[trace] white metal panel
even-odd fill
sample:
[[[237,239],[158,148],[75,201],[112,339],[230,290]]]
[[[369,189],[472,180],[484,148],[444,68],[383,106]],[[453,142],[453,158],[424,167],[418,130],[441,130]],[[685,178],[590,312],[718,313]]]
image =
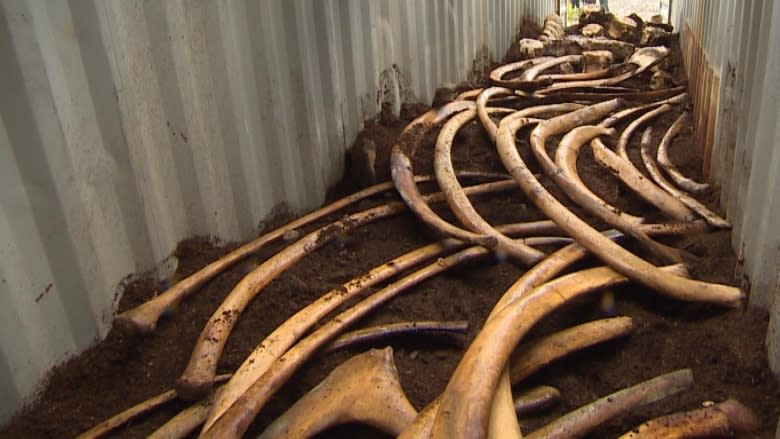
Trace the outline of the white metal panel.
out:
[[[344,153],[366,121],[379,112],[378,90],[430,103],[438,83],[463,81],[488,58],[501,60],[524,18],[538,23],[553,8],[553,0],[233,0],[216,2],[207,0],[84,0],[78,1],[0,0],[0,195],[0,423],[31,393],[51,366],[103,336],[108,330],[120,280],[129,274],[149,269],[167,257],[179,240],[194,235],[213,235],[225,240],[247,239],[274,205],[284,202],[298,210],[310,209],[323,201],[325,189],[341,177]]]
[[[767,337],[770,364],[774,371],[780,374],[780,256],[780,139],[780,55],[775,43],[780,40],[780,5],[770,0],[758,0],[747,2],[692,0],[673,2],[672,23],[681,30],[687,22],[701,42],[711,68],[720,74],[721,79],[712,163],[712,175],[722,187],[722,202],[734,226],[733,245],[743,258],[743,272],[751,288],[750,303],[771,310],[771,320]],[[683,32],[681,38],[689,37]]]

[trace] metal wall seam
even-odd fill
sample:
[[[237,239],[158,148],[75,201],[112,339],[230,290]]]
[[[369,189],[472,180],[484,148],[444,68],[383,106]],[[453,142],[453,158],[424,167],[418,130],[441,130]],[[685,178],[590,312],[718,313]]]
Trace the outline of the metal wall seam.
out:
[[[227,241],[250,238],[263,218],[281,202],[300,212],[322,203],[326,189],[342,176],[345,152],[367,120],[377,116],[384,95],[397,109],[403,99],[430,102],[439,83],[464,81],[489,58],[501,61],[523,18],[538,21],[553,8],[553,0],[325,0],[207,1],[88,0],[81,2],[17,1],[0,2],[0,88],[3,98],[0,102],[0,422],[6,419],[32,392],[51,367],[106,334],[123,277],[155,267],[169,256],[179,240],[195,235],[213,235]]]

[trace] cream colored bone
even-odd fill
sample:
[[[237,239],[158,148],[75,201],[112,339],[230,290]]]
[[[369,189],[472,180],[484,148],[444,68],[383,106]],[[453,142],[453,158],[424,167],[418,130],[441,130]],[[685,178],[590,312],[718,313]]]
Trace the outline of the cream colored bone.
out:
[[[256,295],[271,281],[300,259],[343,233],[365,224],[402,212],[407,208],[403,203],[390,203],[347,216],[336,222],[311,232],[264,262],[242,279],[228,295],[213,314],[203,329],[193,350],[187,367],[177,382],[177,391],[181,397],[192,400],[203,396],[210,390],[218,361],[230,333],[241,313]],[[492,191],[512,188],[506,181],[473,186],[473,189]],[[441,194],[423,197],[424,202],[440,199]]]
[[[630,160],[624,159],[606,147],[600,139],[596,138],[590,144],[596,161],[603,166],[630,188],[640,197],[663,212],[667,216],[678,221],[692,221],[699,216],[677,199],[661,188],[639,171]],[[669,103],[676,103],[687,98],[687,93],[666,100],[621,111],[603,121],[600,126],[609,127],[619,122],[623,118],[656,105],[661,105]]]
[[[531,268],[513,284],[501,298],[492,311],[491,315],[504,308],[507,304],[517,300],[532,291],[533,287],[541,284],[555,276],[567,267],[586,255],[588,251],[578,244],[571,244],[557,251],[546,258],[540,263]],[[430,437],[432,425],[437,413],[441,397],[437,397],[423,409],[408,428],[400,435],[398,439],[426,439]],[[669,234],[674,235],[700,233],[707,231],[706,223],[700,222],[681,224],[646,224],[640,225],[646,233],[661,235]],[[623,236],[618,231],[609,231],[604,234],[610,239],[618,239]],[[520,367],[527,371],[535,371],[540,365],[530,364]],[[492,405],[501,404],[504,400],[494,399]],[[532,356],[530,360],[544,358],[540,356]],[[504,370],[502,377],[506,374]],[[576,345],[571,348],[576,349]]]
[[[535,65],[523,71],[520,77],[521,81],[527,82],[534,81],[544,71],[565,63],[582,63],[582,55],[568,55],[566,56],[557,57]]]
[[[499,232],[479,215],[469,200],[456,178],[451,158],[451,150],[453,141],[459,129],[474,118],[476,113],[470,109],[453,117],[444,125],[437,139],[434,157],[434,169],[443,193],[451,209],[459,220],[471,231],[495,238],[498,244],[494,249],[499,255],[506,255],[515,259],[522,263],[531,265],[536,261],[538,252],[522,241],[510,239]],[[523,114],[536,114],[544,112],[554,111],[571,107],[563,105],[532,107],[519,112]],[[504,113],[504,109],[487,109],[483,107],[482,112],[489,121],[489,113]],[[484,100],[480,96],[478,105],[484,104]]]
[[[669,156],[668,151],[671,142],[662,142],[659,146],[657,152],[657,160],[659,164],[674,182],[679,187],[693,194],[699,194],[705,192],[710,188],[709,184],[697,182],[683,175],[672,162]],[[678,118],[680,125],[684,125],[687,121],[689,117],[689,112],[683,112]]]
[[[668,373],[608,395],[563,416],[527,436],[528,439],[567,439],[583,436],[599,425],[617,416],[627,413],[636,408],[645,405],[667,398],[688,388],[693,384],[693,375],[690,369],[684,369]]]
[[[713,227],[728,229],[732,227],[730,223],[713,212],[704,205],[686,193],[678,189],[667,180],[663,176],[654,160],[654,156],[650,150],[652,141],[652,127],[648,126],[642,134],[640,145],[641,156],[646,169],[655,182],[670,194],[700,215]],[[676,123],[681,120],[679,118],[669,129],[664,136],[661,143],[670,143],[672,139],[681,128],[681,124]]]
[[[540,123],[531,133],[531,149],[542,168],[553,180],[559,188],[565,192],[567,196],[591,213],[635,239],[644,247],[656,255],[672,262],[680,262],[682,259],[677,250],[659,243],[650,238],[637,227],[637,223],[623,213],[608,205],[589,191],[584,185],[578,185],[576,181],[569,179],[549,157],[545,148],[546,139],[554,135],[572,131],[560,141],[564,148],[575,147],[570,145],[582,144],[597,136],[612,133],[602,127],[586,128],[575,128],[602,117],[609,112],[615,110],[622,103],[618,100],[612,100],[590,106],[577,111],[553,118]]]
[[[559,144],[555,152],[555,162],[563,176],[570,180],[572,185],[576,188],[579,195],[573,196],[567,192],[572,198],[579,202],[580,199],[589,199],[588,204],[600,206],[599,211],[605,209],[612,212],[618,217],[622,217],[627,226],[631,224],[635,225],[644,222],[644,218],[632,215],[613,206],[594,194],[585,184],[578,175],[576,166],[577,158],[582,146],[590,140],[599,136],[611,136],[615,133],[614,129],[589,125],[573,128],[564,137]]]
[[[551,57],[538,57],[532,59],[501,65],[490,72],[489,78],[492,84],[496,86],[516,90],[524,85],[524,81],[519,78],[508,80],[502,78],[509,73],[542,63],[546,62],[552,59]]]
[[[518,153],[514,138],[517,129],[523,121],[509,117],[501,121],[497,137],[497,144],[502,161],[526,194],[546,216],[552,219],[569,235],[617,271],[646,286],[681,300],[694,301],[706,301],[728,306],[737,306],[744,296],[739,289],[731,286],[707,283],[683,278],[665,273],[602,235],[566,208],[547,191],[530,171]],[[550,135],[567,131],[584,122],[576,118],[569,118],[554,129],[545,133]],[[538,148],[544,148],[545,138],[538,137],[531,142],[539,142]]]
[[[622,436],[618,439],[662,439],[712,437],[732,437],[736,433],[747,435],[758,429],[760,422],[756,416],[750,409],[733,398],[712,406],[690,411],[663,416],[646,422]]]
[[[384,349],[374,349],[351,358],[334,369],[324,380],[281,415],[260,435],[259,439],[309,438],[330,427],[351,422],[367,424],[394,436],[399,434],[416,416],[417,412],[408,400],[401,387],[393,357],[392,348],[388,347]]]
[[[117,316],[114,323],[119,326],[143,334],[148,334],[154,331],[161,314],[172,312],[182,299],[191,294],[204,284],[235,263],[258,251],[266,245],[279,239],[287,232],[294,231],[323,217],[376,194],[393,189],[392,183],[384,182],[367,188],[338,200],[301,217],[258,238],[241,246],[182,280],[143,304],[122,313]],[[432,177],[425,176],[419,176],[417,182],[429,181]]]
[[[668,48],[662,47],[645,47],[636,50],[629,58],[624,66],[625,72],[608,78],[558,83],[535,92],[535,95],[543,96],[551,93],[574,88],[593,87],[609,86],[618,84],[639,74],[663,61],[670,52]]]
[[[462,248],[467,244],[451,239],[428,245],[404,254],[374,268],[368,272],[328,292],[292,316],[270,334],[249,354],[230,381],[217,392],[214,408],[204,426],[204,432],[256,381],[304,334],[320,320],[339,306],[369,288],[422,262],[427,261],[449,251]],[[555,232],[557,228],[549,220],[498,227],[506,233],[522,235]]]
[[[560,277],[544,284],[510,302],[488,320],[467,350],[456,369],[442,396],[431,433],[431,438],[438,439],[455,437],[473,439],[486,437],[494,393],[500,377],[515,346],[534,324],[546,315],[573,299],[594,291],[626,283],[627,279],[605,266],[581,271]],[[680,265],[667,268],[676,271],[678,275],[686,273]]]
[[[453,101],[438,109],[431,110],[418,117],[406,126],[391,150],[390,166],[392,179],[397,190],[411,211],[415,213],[420,219],[433,228],[448,236],[490,248],[494,247],[497,243],[495,238],[476,234],[447,222],[433,211],[422,196],[414,180],[413,166],[410,157],[414,156],[418,142],[430,128],[458,112],[474,108],[475,104],[469,101]]]
[[[482,91],[476,99],[476,112],[479,119],[491,140],[494,144],[498,127],[494,121],[490,118],[488,107],[488,103],[493,97],[510,94],[512,90],[500,87],[490,87]],[[531,107],[516,111],[512,115],[515,117],[523,117],[536,115],[545,113],[564,112],[570,112],[584,107],[583,105],[571,103],[565,103],[561,104],[545,105]]]
[[[542,367],[573,352],[610,340],[628,335],[635,329],[631,317],[614,317],[581,324],[555,333],[534,341],[526,345],[518,346],[511,362],[511,382],[518,383]]]
[[[302,340],[275,361],[265,373],[256,381],[206,430],[202,434],[202,438],[238,438],[244,433],[254,418],[270,398],[311,355],[331,340],[347,326],[388,301],[408,288],[426,279],[461,263],[488,254],[488,251],[480,247],[472,247],[449,256],[406,276],[378,291],[352,307],[346,310]]]

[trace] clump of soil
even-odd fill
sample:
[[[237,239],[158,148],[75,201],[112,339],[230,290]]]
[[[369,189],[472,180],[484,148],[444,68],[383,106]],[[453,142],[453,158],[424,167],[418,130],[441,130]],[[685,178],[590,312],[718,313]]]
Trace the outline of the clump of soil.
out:
[[[532,376],[526,385],[546,384],[558,387],[564,400],[545,415],[522,419],[523,430],[530,431],[569,411],[616,390],[680,368],[692,368],[696,385],[679,395],[618,418],[590,434],[590,438],[615,437],[654,416],[701,407],[701,402],[736,398],[759,414],[762,430],[750,437],[773,438],[780,408],[780,390],[768,367],[763,343],[769,314],[756,308],[727,309],[674,301],[635,285],[615,289],[615,307],[604,307],[599,293],[563,308],[536,325],[529,339],[582,322],[614,315],[632,316],[636,329],[630,337],[598,346],[559,361]],[[273,244],[214,279],[184,303],[150,337],[136,337],[113,329],[105,340],[55,369],[39,400],[0,431],[1,437],[72,437],[132,405],[169,389],[185,367],[198,334],[214,309],[244,275],[284,246],[284,242]],[[402,385],[412,403],[420,410],[443,390],[463,352],[502,293],[525,271],[521,266],[489,257],[421,283],[363,320],[358,326],[405,320],[468,320],[471,324],[468,334],[457,343],[419,336],[385,341],[375,346],[392,345]],[[391,258],[439,238],[409,212],[358,229],[305,258],[266,287],[242,314],[219,363],[218,373],[232,372],[264,337],[291,315],[325,292]],[[695,278],[734,285],[735,258],[729,246],[729,232],[722,231],[693,237],[667,239],[663,242],[685,250]],[[316,357],[295,374],[259,415],[247,436],[253,437],[339,364],[367,346]],[[494,147],[478,124],[470,123],[457,135],[453,151],[456,170],[503,171]],[[591,154],[583,153],[578,166],[584,181],[605,200],[635,215],[658,216],[594,162]],[[473,198],[476,208],[492,225],[543,218],[539,211],[518,191]],[[238,243],[219,243],[207,237],[197,237],[181,242],[175,253],[180,262],[174,280],[183,278],[235,248]],[[360,138],[372,140],[377,148],[377,163],[386,163],[389,151],[402,127],[425,108],[407,108],[398,120],[386,114],[367,125]],[[117,430],[116,437],[143,438],[188,405],[177,400]],[[686,129],[672,147],[672,157],[686,173],[700,179],[701,153],[689,147],[694,134]],[[165,282],[147,275],[128,285],[119,306],[120,312],[139,304],[163,289]],[[436,128],[424,138],[414,158],[416,173],[430,173]],[[365,426],[347,425],[321,433],[320,438],[387,437]],[[349,175],[329,193],[332,199],[355,190],[359,184]],[[398,198],[391,192],[348,209],[351,213]],[[678,114],[677,110],[660,118],[657,124],[665,129]],[[341,212],[304,229],[306,233],[345,214]],[[517,141],[525,160],[532,161],[526,141]],[[446,219],[456,220],[442,204],[435,208]],[[272,228],[290,218],[276,218],[268,227]],[[580,267],[597,264],[593,258]],[[637,138],[628,147],[635,152]],[[376,176],[387,180],[387,171]]]

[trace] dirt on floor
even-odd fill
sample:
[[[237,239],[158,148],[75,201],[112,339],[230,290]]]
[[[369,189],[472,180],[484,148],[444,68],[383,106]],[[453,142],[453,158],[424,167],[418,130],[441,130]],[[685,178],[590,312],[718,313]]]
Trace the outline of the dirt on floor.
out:
[[[591,348],[558,361],[529,378],[523,385],[547,384],[559,388],[563,400],[546,414],[521,419],[523,430],[528,432],[571,410],[617,390],[680,368],[692,368],[695,380],[693,387],[671,398],[621,416],[596,430],[589,438],[615,437],[654,416],[701,407],[703,402],[735,398],[754,410],[761,420],[761,431],[749,437],[773,438],[780,412],[780,389],[769,370],[763,343],[769,318],[766,311],[748,308],[729,309],[670,300],[635,284],[614,290],[615,306],[604,306],[604,294],[595,294],[571,304],[540,321],[527,340],[576,324],[615,315],[632,316],[636,328],[630,336]],[[283,242],[271,245],[214,279],[162,321],[154,334],[143,338],[113,329],[104,341],[56,368],[40,398],[0,431],[0,438],[70,438],[130,406],[170,388],[187,363],[195,341],[212,312],[243,276],[287,244]],[[419,410],[443,390],[463,352],[502,293],[525,271],[521,265],[488,257],[420,283],[363,320],[356,327],[407,320],[468,320],[471,328],[464,337],[442,339],[419,335],[388,340],[370,346],[392,345],[401,382],[412,404]],[[218,367],[220,374],[234,371],[250,351],[289,316],[327,291],[391,258],[438,239],[437,235],[408,212],[357,229],[311,254],[269,284],[246,309],[232,333]],[[118,311],[127,310],[235,248],[238,243],[220,243],[205,236],[183,241],[174,252],[180,263],[173,279],[161,280],[147,274],[128,285]],[[701,235],[661,240],[685,251],[693,276],[708,281],[738,285],[728,230]],[[247,437],[259,432],[339,364],[369,346],[317,356],[291,378],[258,416]],[[581,177],[599,196],[631,214],[659,217],[595,162],[586,148],[577,164]],[[456,170],[504,171],[493,146],[480,126],[472,121],[456,137],[453,153]],[[518,190],[472,198],[478,211],[493,225],[544,218]],[[367,124],[362,136],[376,143],[378,168],[385,167],[390,147],[405,124],[426,109],[422,106],[406,107],[399,119],[386,114]],[[115,437],[144,437],[188,405],[176,400],[116,431]],[[701,179],[701,153],[694,143],[692,130],[684,130],[671,147],[672,158],[683,172],[696,179]],[[417,174],[431,172],[436,129],[425,137],[414,158]],[[321,433],[320,438],[387,437],[363,425],[346,425]],[[328,194],[331,199],[355,191],[358,185],[349,175]],[[346,211],[355,212],[398,198],[393,192],[357,204]],[[656,137],[673,122],[680,111],[676,109],[657,120]],[[304,228],[305,233],[342,216],[344,211]],[[521,132],[518,143],[525,159],[529,158],[526,132]],[[279,214],[265,226],[268,231],[291,218]],[[702,198],[716,211],[717,188]],[[444,204],[434,207],[445,219],[456,221]],[[637,149],[638,135],[633,137],[629,147],[633,155]],[[596,265],[592,258],[576,268]],[[386,167],[377,176],[388,178]]]

